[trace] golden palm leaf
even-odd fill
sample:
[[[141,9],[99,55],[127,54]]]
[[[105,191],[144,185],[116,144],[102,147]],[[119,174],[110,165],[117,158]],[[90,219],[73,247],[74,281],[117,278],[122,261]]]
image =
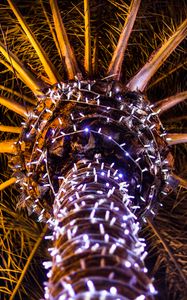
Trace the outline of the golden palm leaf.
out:
[[[32,215],[28,205],[28,213],[17,208],[19,191],[14,184],[16,180],[17,174],[12,174],[5,153],[16,154],[15,142],[19,138],[20,130],[24,127],[28,117],[32,113],[37,101],[44,98],[47,90],[59,82],[70,80],[89,80],[108,78],[121,81],[125,89],[136,90],[146,93],[153,106],[154,111],[159,113],[161,119],[168,131],[168,144],[172,145],[172,152],[175,162],[175,168],[173,178],[174,191],[165,198],[162,207],[153,221],[148,217],[142,233],[147,239],[150,255],[147,259],[150,271],[156,278],[156,286],[159,292],[156,299],[162,298],[186,300],[187,263],[186,236],[186,205],[185,201],[186,193],[186,144],[187,137],[186,130],[186,107],[185,74],[186,70],[185,51],[185,38],[187,31],[187,22],[185,18],[186,5],[185,1],[141,1],[137,0],[127,1],[118,0],[90,1],[66,1],[49,0],[21,1],[3,0],[0,7],[1,27],[0,58],[1,94],[0,98],[1,120],[0,128],[1,134],[0,150],[1,156],[1,182],[0,186],[1,196],[1,261],[0,267],[1,277],[0,292],[3,299],[40,299],[43,295],[43,289],[42,282],[47,279],[41,263],[48,257],[46,242],[43,238],[48,229],[36,221],[36,217]],[[19,207],[25,206],[25,198],[20,198]],[[175,185],[177,180],[179,184],[179,189]]]

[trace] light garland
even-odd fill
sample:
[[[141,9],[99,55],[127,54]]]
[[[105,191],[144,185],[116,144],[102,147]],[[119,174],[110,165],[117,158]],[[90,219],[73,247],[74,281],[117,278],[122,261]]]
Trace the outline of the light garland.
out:
[[[54,247],[49,249],[53,262],[46,262],[44,267],[49,268],[48,276],[49,281],[45,289],[45,300],[82,299],[130,299],[137,300],[152,299],[155,292],[154,288],[147,276],[143,262],[146,255],[144,240],[138,239],[139,223],[144,221],[146,215],[154,215],[159,204],[157,197],[161,194],[166,195],[169,188],[171,164],[170,154],[165,137],[166,133],[159,119],[158,114],[153,111],[151,106],[145,96],[138,92],[123,91],[119,83],[110,80],[90,81],[76,81],[61,83],[46,91],[46,96],[39,99],[38,105],[24,125],[24,129],[17,144],[18,154],[12,161],[23,194],[24,204],[38,214],[40,221],[47,221],[53,230],[53,235],[46,238],[53,241]],[[54,291],[58,291],[58,295],[54,295]]]

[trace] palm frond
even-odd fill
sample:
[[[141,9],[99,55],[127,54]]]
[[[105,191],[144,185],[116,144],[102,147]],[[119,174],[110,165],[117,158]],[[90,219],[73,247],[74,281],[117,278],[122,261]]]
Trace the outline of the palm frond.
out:
[[[169,133],[171,134],[167,134],[167,140],[169,145],[174,145],[183,143],[187,143],[187,134],[183,133]]]
[[[184,20],[183,22],[177,29],[169,39],[156,51],[152,54],[148,61],[135,76],[131,79],[127,85],[127,87],[131,90],[138,90],[143,91],[146,87],[149,81],[158,69],[168,57],[175,49],[186,36],[187,32],[187,20]]]
[[[180,96],[184,95],[186,64],[184,57],[184,43],[179,44],[174,52],[174,47],[184,38],[181,30],[176,43],[176,28],[185,18],[186,1],[149,1],[142,1],[128,43],[125,54],[124,66],[121,70],[121,78],[125,84],[140,69],[146,65],[152,51],[159,49],[151,58],[153,63],[162,51],[165,60],[165,49],[159,48],[161,43],[166,46],[169,41],[174,44],[167,49],[173,51],[163,65],[157,66],[157,74],[151,71],[144,82],[150,80],[149,76],[154,76],[147,89],[148,97],[157,110],[160,103],[156,101],[161,99],[160,106],[165,99],[167,107],[173,107],[161,116],[164,125],[169,132],[186,132],[187,127],[186,104],[183,100],[177,102]],[[35,215],[28,216],[27,211],[17,209],[17,203],[21,201],[18,191],[13,183],[12,173],[9,167],[5,153],[15,154],[14,144],[17,134],[6,132],[5,126],[11,130],[13,126],[18,129],[22,120],[20,116],[4,106],[0,106],[1,122],[6,125],[0,125],[3,130],[0,135],[2,141],[0,145],[1,184],[0,223],[0,238],[2,258],[1,271],[2,282],[0,286],[0,291],[3,300],[11,297],[13,290],[17,290],[14,298],[20,300],[37,300],[43,297],[43,289],[42,282],[46,280],[41,262],[49,256],[46,250],[46,241],[40,240],[40,244],[36,251],[32,252],[39,239],[43,229]],[[159,292],[155,299],[186,300],[184,288],[185,284],[187,260],[186,219],[186,191],[181,186],[186,187],[187,170],[186,165],[187,148],[186,144],[171,146],[175,161],[175,171],[177,175],[173,175],[181,188],[164,199],[164,205],[159,211],[155,220],[147,224],[144,232],[152,252],[148,259],[148,265],[152,270],[152,275],[156,277],[156,284]],[[46,76],[41,62],[25,34],[20,28],[21,26],[8,8],[7,1],[3,0],[0,11],[2,29],[4,33],[1,45],[2,53],[0,57],[1,95],[10,102],[14,99],[15,105],[20,104],[27,112],[27,105],[24,101],[35,105],[37,101],[33,97],[31,90],[42,98],[41,88],[45,88],[50,82]],[[93,72],[100,78],[106,75],[108,67],[127,17],[130,1],[114,0],[93,1],[89,1],[90,7],[90,24],[91,28],[90,37],[93,48],[92,53],[92,60]],[[59,72],[60,78],[64,78],[64,66],[62,49],[66,34],[61,38],[53,23],[54,9],[52,14],[48,1],[15,0],[16,5],[30,29],[51,62]],[[72,1],[58,1],[58,16],[67,32],[68,39],[74,51],[78,64],[84,65],[85,30],[83,1],[78,0]],[[68,72],[70,72],[69,77],[73,78],[79,71],[76,62],[69,66],[66,62]],[[176,135],[177,141],[187,137]],[[20,279],[19,290],[15,287]],[[168,37],[173,34],[173,41]],[[41,85],[41,80],[48,84]],[[35,255],[30,259],[32,253]],[[72,53],[68,48],[67,52]],[[173,185],[176,185],[175,179]]]
[[[156,102],[154,106],[154,110],[157,111],[159,111],[159,114],[161,114],[165,111],[176,105],[181,102],[187,99],[187,91],[186,91],[179,93],[175,95],[162,100]]]
[[[19,75],[20,77],[34,93],[38,94],[38,95],[42,93],[40,91],[42,87],[38,80],[34,78],[34,77],[29,70],[27,70],[23,64],[13,53],[6,49],[6,46],[4,45],[0,42],[0,51],[13,68],[14,68]]]
[[[85,59],[84,64],[85,70],[90,77],[91,74],[91,40],[91,36],[90,19],[90,11],[89,2],[88,0],[84,0],[84,10],[85,28]]]
[[[112,75],[118,80],[120,79],[121,73],[121,69],[124,58],[124,54],[126,49],[128,45],[128,41],[136,18],[139,7],[141,1],[139,0],[133,0],[130,5],[126,20],[122,31],[117,45],[110,64],[108,70],[108,76]]]
[[[28,116],[28,110],[26,110],[30,108],[25,109],[23,106],[22,106],[14,101],[8,99],[2,96],[0,96],[0,104],[7,107],[9,109],[20,115],[25,118]]]
[[[53,16],[54,24],[58,41],[60,48],[62,52],[62,56],[64,57],[65,62],[69,79],[73,79],[78,73],[80,73],[72,48],[70,45],[68,37],[64,26],[56,0],[50,0],[50,3]]]
[[[36,222],[31,216],[29,219],[27,213],[16,209],[17,199],[15,195],[15,189],[9,188],[1,192],[0,213],[0,228],[1,266],[1,277],[3,277],[3,282],[1,279],[0,292],[3,300],[13,298],[13,293],[20,282],[19,290],[16,293],[14,292],[14,299],[25,300],[41,299],[43,293],[41,285],[39,283],[42,277],[45,280],[44,272],[38,264],[41,259],[46,259],[46,254],[44,246],[41,245],[42,237],[45,232],[46,228],[42,228],[41,224]],[[37,254],[35,251],[37,248]],[[36,275],[40,273],[40,276]],[[24,271],[24,276],[22,275]],[[34,252],[35,256],[33,257]]]
[[[156,281],[158,285],[163,285],[164,280],[169,285],[168,294],[164,296],[160,292],[158,295],[158,299],[164,299],[172,300],[174,299],[185,300],[187,293],[186,289],[187,277],[187,272],[186,263],[187,259],[186,238],[186,191],[182,189],[176,193],[172,193],[165,202],[154,222],[149,219],[146,229],[145,227],[146,237],[151,251],[149,259],[156,262],[151,264],[152,266],[152,273],[156,275]]]
[[[28,257],[25,265],[22,271],[21,272],[19,279],[17,282],[15,287],[11,295],[10,300],[13,300],[22,282],[24,278],[28,268],[35,254],[47,231],[48,227],[48,225],[46,225],[43,229],[34,245],[34,246]]]
[[[7,132],[15,133],[20,134],[22,130],[22,127],[18,127],[8,126],[0,125],[0,131]]]
[[[16,182],[16,177],[15,179],[14,177],[0,184],[0,191],[3,190]]]
[[[7,87],[3,85],[0,85],[0,90],[5,91],[9,93],[13,96],[14,95],[22,99],[27,102],[33,104],[31,105],[36,105],[36,100],[30,98],[25,95],[22,95],[24,94],[18,92],[13,89]]]
[[[59,80],[59,76],[57,71],[52,64],[47,55],[43,49],[40,44],[37,40],[34,34],[31,30],[21,14],[20,13],[17,7],[12,0],[8,0],[9,5],[18,20],[20,26],[21,26],[30,42],[33,47],[38,55],[43,66],[50,80],[51,84],[57,83]]]
[[[18,141],[16,140],[8,140],[0,142],[0,153],[5,153],[16,154],[16,148],[15,143]]]
[[[58,53],[62,61],[62,57],[61,57],[62,55],[58,41],[53,27],[52,24],[52,23],[49,18],[48,13],[46,10],[45,6],[44,5],[43,0],[40,0],[40,2],[43,12],[44,15],[50,30],[50,32],[52,36],[53,40],[58,51]]]

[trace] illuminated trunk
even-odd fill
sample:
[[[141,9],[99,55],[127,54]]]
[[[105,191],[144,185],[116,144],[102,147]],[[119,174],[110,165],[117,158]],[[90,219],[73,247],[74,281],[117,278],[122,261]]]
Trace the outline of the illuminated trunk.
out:
[[[137,219],[130,209],[133,204],[133,197],[128,195],[128,184],[124,181],[123,176],[113,165],[106,165],[96,158],[94,162],[83,160],[74,165],[74,168],[70,170],[62,180],[58,194],[55,199],[53,208],[54,218],[52,222],[53,230],[53,240],[54,246],[50,250],[52,258],[52,269],[48,272],[49,281],[46,291],[45,298],[50,300],[75,299],[136,299],[140,300],[147,299],[153,299],[154,288],[146,274],[147,270],[144,266],[143,262],[146,252],[144,252],[144,241],[137,236],[139,225]]]
[[[45,98],[40,100],[37,107],[25,126],[17,145],[18,156],[15,156],[14,167],[21,170],[20,180],[26,205],[37,213],[40,221],[47,221],[52,230],[53,248],[49,250],[53,261],[45,263],[46,268],[51,268],[48,273],[49,280],[45,288],[45,300],[85,299],[116,299],[137,300],[152,299],[155,292],[151,281],[147,276],[143,261],[145,256],[143,240],[138,239],[139,223],[144,221],[146,216],[154,214],[158,205],[158,195],[165,194],[169,179],[169,152],[164,138],[165,134],[157,114],[152,109],[147,99],[141,93],[124,91],[119,82],[97,81],[77,81],[59,84],[47,92]],[[22,158],[17,166],[18,157]]]

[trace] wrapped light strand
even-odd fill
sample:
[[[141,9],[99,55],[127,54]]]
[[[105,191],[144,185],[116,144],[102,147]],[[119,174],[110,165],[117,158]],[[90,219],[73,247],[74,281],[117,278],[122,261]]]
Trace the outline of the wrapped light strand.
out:
[[[15,171],[23,180],[19,181],[25,201],[25,205],[33,209],[38,215],[40,221],[47,221],[53,232],[51,239],[53,243],[53,248],[49,249],[52,259],[52,263],[46,263],[49,279],[45,289],[45,300],[74,299],[153,299],[155,291],[151,281],[147,276],[143,261],[146,255],[144,241],[138,238],[139,224],[148,216],[154,215],[159,204],[158,195],[168,192],[172,164],[170,158],[170,154],[165,137],[165,133],[158,116],[153,110],[145,96],[138,92],[130,92],[120,89],[118,83],[112,80],[88,81],[79,81],[75,80],[56,85],[45,92],[46,97],[40,99],[33,115],[30,115],[17,144],[18,154],[11,162],[15,167]]]

